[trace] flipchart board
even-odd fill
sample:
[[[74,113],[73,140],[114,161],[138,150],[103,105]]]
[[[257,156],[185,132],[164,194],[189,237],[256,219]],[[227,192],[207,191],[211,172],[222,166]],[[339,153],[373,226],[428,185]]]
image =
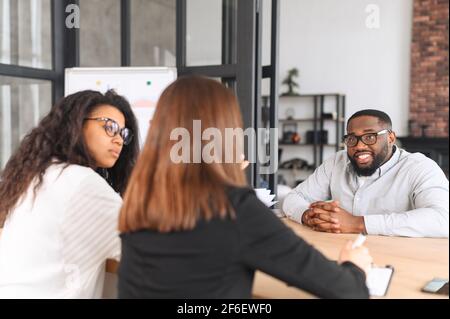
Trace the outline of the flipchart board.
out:
[[[137,119],[139,127],[140,146],[142,147],[145,141],[150,121],[155,110],[156,104],[163,90],[177,78],[177,73],[176,68],[160,67],[118,67],[116,68],[70,68],[65,70],[65,94],[66,96],[79,91],[88,89],[99,91],[103,93],[110,89],[114,89],[119,95],[123,95],[128,99]]]

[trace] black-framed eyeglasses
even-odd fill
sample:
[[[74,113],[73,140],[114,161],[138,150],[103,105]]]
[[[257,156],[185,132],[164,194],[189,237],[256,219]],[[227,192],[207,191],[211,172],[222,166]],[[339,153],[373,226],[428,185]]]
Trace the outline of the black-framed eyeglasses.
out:
[[[357,145],[358,141],[362,141],[364,144],[369,145],[374,145],[377,141],[378,136],[381,135],[388,133],[391,130],[385,129],[384,130],[374,133],[369,133],[358,136],[353,134],[344,135],[343,140],[344,143],[349,147],[353,147]]]
[[[125,127],[124,128],[120,128],[119,124],[114,120],[109,118],[103,117],[100,117],[96,118],[85,118],[85,120],[93,120],[105,122],[103,126],[104,129],[108,136],[113,137],[120,133],[124,145],[128,145],[131,141],[133,137],[131,130]]]

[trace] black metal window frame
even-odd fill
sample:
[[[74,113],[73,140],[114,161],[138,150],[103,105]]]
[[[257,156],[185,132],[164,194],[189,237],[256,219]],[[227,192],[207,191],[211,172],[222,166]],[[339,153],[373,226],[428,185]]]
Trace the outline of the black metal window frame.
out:
[[[261,62],[262,16],[262,0],[223,0],[222,55],[222,65],[186,66],[186,0],[177,0],[176,18],[177,24],[176,28],[177,38],[176,43],[177,51],[176,55],[177,71],[179,75],[193,74],[201,74],[206,76],[220,78],[226,83],[233,84],[240,103],[245,127],[257,128],[259,121],[261,106],[261,82],[263,78],[270,78],[270,127],[278,128],[278,60],[279,0],[272,0],[271,57],[271,65],[262,67]],[[44,80],[50,81],[52,85],[52,103],[64,96],[64,76],[65,68],[80,67],[80,30],[76,28],[68,29],[65,24],[67,15],[65,11],[68,5],[73,4],[80,6],[80,0],[51,0],[51,13],[52,25],[51,29],[52,45],[52,69],[42,69],[10,64],[0,64],[0,75],[21,78]],[[131,0],[120,0],[121,34],[121,66],[131,66]],[[259,174],[259,163],[250,165],[248,176],[249,184],[256,187]],[[276,173],[269,176],[269,185],[272,191],[276,192],[277,177]],[[237,8],[236,16],[231,8]],[[232,46],[232,43],[236,43],[236,52]]]
[[[278,100],[278,34],[279,0],[272,0],[271,57],[271,65],[262,67],[261,62],[262,16],[262,0],[247,0],[243,1],[233,0],[223,0],[222,5],[222,65],[187,66],[186,47],[187,19],[186,12],[187,0],[177,0],[176,52],[177,70],[179,76],[194,74],[200,74],[208,77],[221,78],[224,83],[234,82],[236,94],[240,104],[244,124],[244,128],[252,128],[256,130],[259,122],[261,106],[261,84],[262,78],[270,78],[270,127],[278,127],[278,114],[277,110]],[[254,187],[258,187],[259,171],[259,164],[257,160],[256,163],[251,163],[247,173],[248,183]],[[277,173],[269,175],[269,188],[276,193]],[[237,12],[232,12],[235,7]],[[257,140],[255,147],[259,145]],[[275,144],[275,149],[279,148]]]
[[[270,80],[269,106],[269,120],[270,128],[278,129],[278,113],[279,81],[279,30],[280,4],[279,0],[272,0],[271,13],[271,40],[270,65],[262,67],[262,78]],[[275,195],[277,194],[278,174],[276,172],[268,176],[269,187]],[[275,163],[271,163],[276,165],[276,171],[278,168],[278,137],[271,140],[275,154],[272,154],[271,162],[276,158]],[[262,18],[260,22],[262,25]]]
[[[0,64],[0,75],[19,78],[43,80],[51,81],[52,87],[52,101],[53,103],[63,95],[64,85],[64,65],[69,61],[68,57],[72,57],[73,60],[73,54],[70,56],[66,55],[72,52],[67,44],[70,44],[66,39],[79,31],[69,31],[65,27],[65,19],[66,15],[65,10],[66,6],[71,3],[76,3],[79,1],[52,0],[51,5],[51,16],[52,22],[51,26],[52,48],[52,69],[44,69],[28,67],[11,64]]]
[[[81,5],[79,0],[51,0],[51,16],[52,22],[51,26],[52,48],[52,69],[42,69],[10,64],[4,64],[0,63],[0,75],[19,78],[43,80],[51,81],[52,87],[52,104],[64,96],[64,75],[65,69],[80,66],[80,30],[77,28],[70,29],[65,26],[67,14],[65,10],[69,4]],[[131,35],[131,19],[130,0],[120,0],[121,22],[121,66],[130,66],[131,62]]]

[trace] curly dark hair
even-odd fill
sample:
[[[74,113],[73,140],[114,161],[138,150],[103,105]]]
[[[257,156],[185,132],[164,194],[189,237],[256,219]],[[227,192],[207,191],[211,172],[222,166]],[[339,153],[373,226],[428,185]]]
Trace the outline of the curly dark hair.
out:
[[[35,178],[39,178],[34,188],[34,196],[41,185],[46,170],[50,165],[64,163],[68,165],[73,164],[89,167],[97,171],[105,178],[115,191],[123,195],[139,152],[138,129],[137,122],[129,103],[126,99],[111,90],[103,94],[96,91],[87,90],[78,92],[63,98],[53,106],[51,110],[30,133],[25,136],[17,150],[9,160],[0,176],[0,228],[4,223],[6,217],[18,202]],[[121,154],[114,166],[108,169],[96,169],[94,159],[90,156],[83,134],[83,126],[85,118],[99,105],[111,105],[123,113],[126,127],[130,128],[134,135],[131,143],[123,147]]]

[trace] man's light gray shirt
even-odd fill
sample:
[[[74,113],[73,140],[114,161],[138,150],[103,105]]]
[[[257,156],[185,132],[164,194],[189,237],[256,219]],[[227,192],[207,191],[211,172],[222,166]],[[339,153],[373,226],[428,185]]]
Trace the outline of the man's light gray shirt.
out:
[[[410,153],[397,147],[391,158],[384,164],[370,177],[359,177],[354,170],[348,158],[346,150],[340,151],[317,168],[315,172],[288,194],[283,203],[283,211],[291,219],[300,223],[303,213],[312,202],[328,200],[338,200],[342,208],[356,216],[364,216],[365,226],[368,234],[417,237],[449,237],[449,182],[445,175],[438,165],[432,160],[420,153]]]

